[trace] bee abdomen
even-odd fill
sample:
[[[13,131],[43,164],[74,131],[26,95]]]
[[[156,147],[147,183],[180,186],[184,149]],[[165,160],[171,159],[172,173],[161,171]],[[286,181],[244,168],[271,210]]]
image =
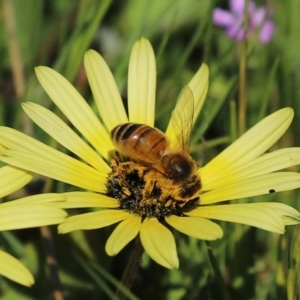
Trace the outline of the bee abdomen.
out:
[[[114,142],[119,142],[119,141],[128,139],[134,133],[137,128],[141,126],[141,124],[131,123],[127,123],[116,126],[111,132],[111,137]]]
[[[111,132],[111,137],[113,141],[118,148],[122,148],[123,152],[129,148],[137,151],[141,154],[146,154],[150,151],[157,155],[163,151],[168,145],[168,143],[163,133],[156,129],[144,124],[132,123],[125,123],[115,127]]]

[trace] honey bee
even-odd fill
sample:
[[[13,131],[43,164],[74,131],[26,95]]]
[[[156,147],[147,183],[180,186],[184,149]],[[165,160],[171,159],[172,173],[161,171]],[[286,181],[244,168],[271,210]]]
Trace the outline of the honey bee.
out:
[[[181,187],[183,191],[180,196],[182,199],[194,196],[199,192],[201,186],[199,177],[197,174],[197,163],[190,157],[189,152],[190,136],[193,123],[194,104],[193,99],[193,95],[189,87],[185,87],[181,93],[176,107],[173,111],[169,129],[175,136],[177,146],[172,147],[170,142],[164,133],[157,129],[144,124],[134,123],[126,123],[116,126],[111,132],[111,137],[116,149],[133,161],[141,164],[155,170],[163,175],[171,185],[174,184]]]

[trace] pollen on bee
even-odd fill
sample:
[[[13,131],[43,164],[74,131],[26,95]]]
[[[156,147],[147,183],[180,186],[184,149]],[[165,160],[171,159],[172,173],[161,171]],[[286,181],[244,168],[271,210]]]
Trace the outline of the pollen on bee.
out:
[[[183,208],[187,208],[193,206],[199,199],[199,194],[201,186],[200,181],[196,179],[184,185],[176,184],[157,171],[147,166],[125,159],[121,159],[119,155],[111,163],[112,170],[108,177],[107,186],[107,195],[118,200],[120,204],[120,208],[132,213],[138,214],[143,217],[155,217],[161,220],[166,216],[173,214],[183,216]]]

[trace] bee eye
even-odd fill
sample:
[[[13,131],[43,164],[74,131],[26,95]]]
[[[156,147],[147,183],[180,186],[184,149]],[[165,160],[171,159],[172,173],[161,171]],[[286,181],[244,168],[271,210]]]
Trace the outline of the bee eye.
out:
[[[176,154],[169,157],[167,165],[168,175],[169,178],[175,180],[173,181],[183,180],[188,177],[191,173],[192,171],[192,167],[190,163],[186,158],[179,154]]]

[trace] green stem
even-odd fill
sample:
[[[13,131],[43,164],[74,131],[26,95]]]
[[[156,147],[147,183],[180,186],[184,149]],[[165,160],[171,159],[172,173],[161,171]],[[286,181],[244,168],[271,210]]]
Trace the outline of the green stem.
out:
[[[131,287],[133,283],[139,268],[141,260],[142,255],[144,251],[139,237],[137,237],[128,261],[121,280],[121,284],[130,290]],[[118,288],[115,295],[117,299],[121,300],[125,300],[127,296],[123,294],[120,288]]]
[[[59,275],[59,271],[58,264],[56,259],[55,254],[51,232],[48,226],[44,226],[40,228],[40,232],[42,237],[46,255],[46,260],[48,267],[53,287],[53,298],[56,300],[62,300],[64,299],[62,286]]]
[[[209,243],[210,242],[206,242],[207,249],[210,262],[214,271],[215,276],[220,289],[224,300],[231,300],[231,297],[228,291],[225,283],[221,274],[218,263],[216,259]]]
[[[245,38],[242,43],[242,47],[240,61],[239,72],[240,76],[239,87],[239,135],[242,135],[246,130],[246,117],[247,95],[247,39]]]

